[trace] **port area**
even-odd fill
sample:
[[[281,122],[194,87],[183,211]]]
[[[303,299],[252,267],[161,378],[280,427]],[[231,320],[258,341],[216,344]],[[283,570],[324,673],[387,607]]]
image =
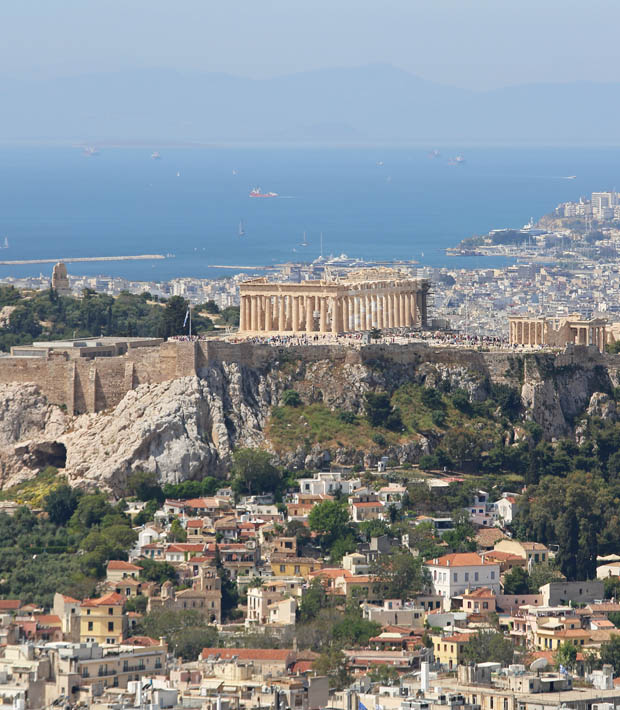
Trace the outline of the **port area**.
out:
[[[145,254],[143,255],[113,256],[89,257],[76,257],[56,258],[42,259],[20,260],[0,260],[0,265],[16,265],[39,264],[45,264],[49,263],[54,264],[60,262],[68,263],[75,262],[98,262],[115,261],[138,260],[161,260],[167,257],[161,254]]]

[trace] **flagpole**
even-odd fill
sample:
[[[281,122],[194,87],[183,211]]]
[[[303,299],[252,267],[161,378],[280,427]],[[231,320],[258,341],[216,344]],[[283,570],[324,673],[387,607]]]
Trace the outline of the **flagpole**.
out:
[[[190,302],[189,307],[189,332],[188,334],[191,339],[191,335],[192,317],[192,306]]]

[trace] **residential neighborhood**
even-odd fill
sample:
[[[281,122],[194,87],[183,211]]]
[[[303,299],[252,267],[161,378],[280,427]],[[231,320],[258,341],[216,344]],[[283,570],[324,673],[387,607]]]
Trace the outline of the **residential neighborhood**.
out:
[[[0,599],[0,697],[15,708],[42,709],[50,705],[83,705],[112,710],[118,707],[197,708],[282,708],[355,710],[380,706],[403,710],[422,710],[447,705],[465,710],[555,707],[559,691],[566,706],[578,710],[620,704],[613,653],[620,645],[620,603],[615,597],[620,580],[620,557],[608,556],[597,565],[597,580],[567,581],[556,562],[556,551],[537,541],[516,539],[513,527],[524,493],[472,487],[464,478],[445,480],[440,475],[416,478],[397,471],[376,473],[331,470],[300,478],[283,493],[238,494],[230,485],[203,496],[126,501],[125,508],[133,522],[133,544],[122,558],[108,560],[95,595],[78,598],[56,591],[49,609],[22,599]],[[458,490],[464,507],[420,513],[411,499],[441,494]]]

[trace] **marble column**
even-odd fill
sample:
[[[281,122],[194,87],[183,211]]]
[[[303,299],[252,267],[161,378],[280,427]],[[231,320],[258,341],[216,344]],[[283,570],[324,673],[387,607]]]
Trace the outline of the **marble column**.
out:
[[[278,307],[278,331],[283,331],[284,329],[285,313],[285,309],[284,298],[282,294],[279,294],[277,299]]]
[[[353,297],[353,330],[356,331],[360,330],[360,305],[359,298],[357,295]]]
[[[305,300],[306,313],[306,317],[305,328],[306,332],[314,332],[314,296],[307,296]]]
[[[299,297],[294,295],[291,299],[292,311],[292,331],[296,333],[299,332]]]
[[[349,301],[348,296],[344,295],[341,299],[342,315],[343,331],[347,333],[350,329],[349,316]]]
[[[247,328],[246,323],[246,317],[245,313],[246,305],[246,297],[242,296],[240,299],[240,319],[239,330],[244,332]]]
[[[339,297],[331,297],[331,328],[332,334],[336,335],[342,331],[341,318],[341,305]]]
[[[371,298],[370,294],[366,293],[364,298],[365,306],[365,319],[364,330],[370,330],[372,327],[372,309]]]
[[[412,326],[411,309],[411,298],[412,294],[410,293],[403,294],[405,309],[405,325],[410,328]]]
[[[272,320],[273,316],[273,307],[272,300],[269,295],[266,299],[265,327],[265,330],[269,332],[273,330],[273,324]]]
[[[320,297],[320,333],[327,333],[327,297]]]
[[[378,295],[376,298],[377,304],[376,317],[377,329],[384,329],[383,320],[383,295]]]
[[[250,331],[257,331],[257,296],[251,296],[251,314]]]

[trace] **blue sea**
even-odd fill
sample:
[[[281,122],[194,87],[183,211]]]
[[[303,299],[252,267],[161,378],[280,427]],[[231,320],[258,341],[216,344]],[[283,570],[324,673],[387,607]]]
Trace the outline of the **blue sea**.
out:
[[[465,237],[503,227],[517,227],[552,210],[559,202],[620,186],[620,148],[573,149],[445,148],[433,159],[428,148],[395,149],[227,148],[160,148],[161,160],[151,159],[152,148],[101,148],[98,155],[86,158],[78,147],[0,147],[0,244],[6,236],[10,248],[0,250],[0,260],[108,256],[149,253],[175,254],[166,260],[69,264],[70,273],[116,275],[139,280],[165,280],[182,276],[210,278],[234,273],[210,267],[215,264],[257,266],[294,260],[311,261],[319,255],[322,232],[324,254],[342,254],[369,259],[413,259],[430,266],[475,267],[505,263],[497,259],[447,257],[443,250]],[[0,266],[0,277],[51,273],[51,265]],[[280,194],[276,199],[250,199],[250,189],[257,187]],[[466,161],[458,166],[449,162],[460,153]],[[308,247],[299,246],[305,231]],[[240,221],[246,234],[239,237]]]

